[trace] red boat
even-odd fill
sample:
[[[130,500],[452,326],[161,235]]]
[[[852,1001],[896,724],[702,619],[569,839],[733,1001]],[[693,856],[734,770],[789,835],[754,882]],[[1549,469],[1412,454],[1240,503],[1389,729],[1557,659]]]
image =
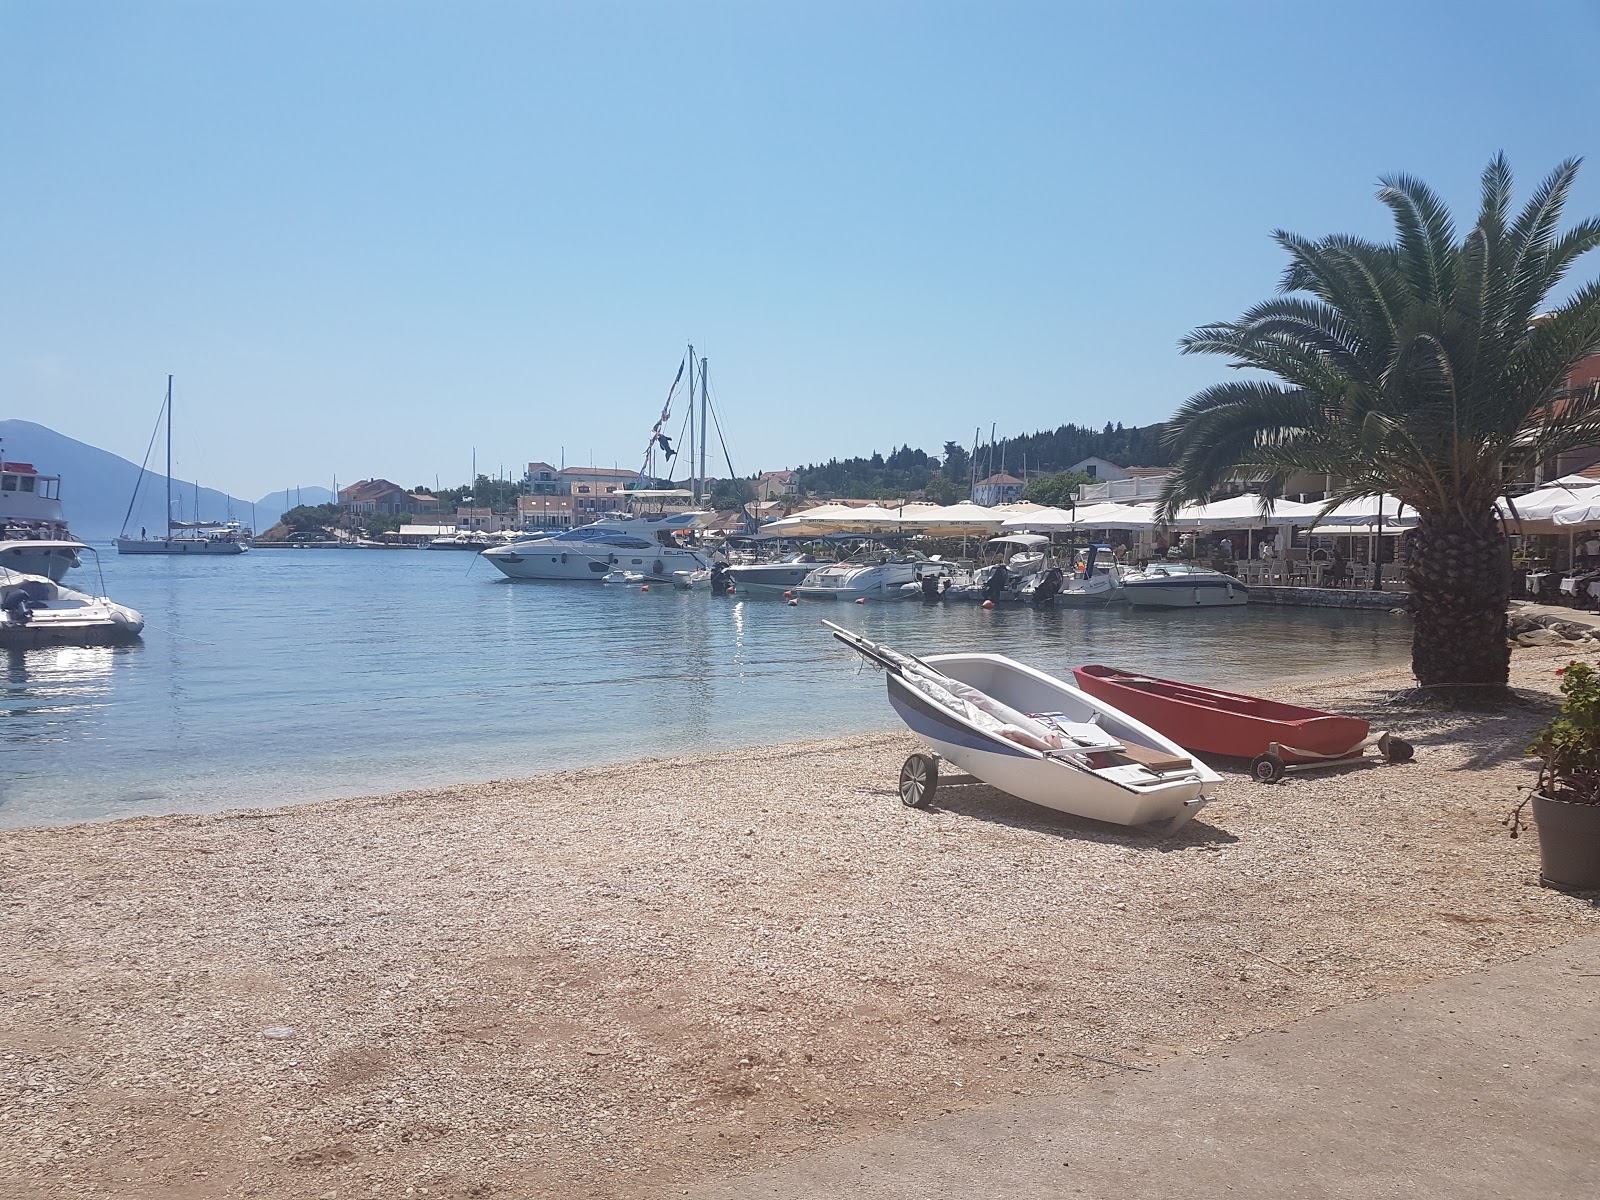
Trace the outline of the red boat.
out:
[[[1372,741],[1368,721],[1259,698],[1225,692],[1104,666],[1088,665],[1073,669],[1077,686],[1192,751],[1257,760],[1255,773],[1264,780],[1278,777],[1286,765],[1327,763],[1360,755]],[[1383,734],[1379,751],[1392,761],[1400,760],[1402,743]]]

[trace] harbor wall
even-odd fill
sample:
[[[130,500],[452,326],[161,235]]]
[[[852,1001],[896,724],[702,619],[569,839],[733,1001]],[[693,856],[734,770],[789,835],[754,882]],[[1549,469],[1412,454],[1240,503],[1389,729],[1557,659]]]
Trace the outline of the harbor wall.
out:
[[[1374,592],[1368,589],[1317,588],[1267,585],[1250,585],[1251,604],[1271,604],[1288,606],[1328,607],[1370,609],[1409,609],[1410,598],[1407,592]]]

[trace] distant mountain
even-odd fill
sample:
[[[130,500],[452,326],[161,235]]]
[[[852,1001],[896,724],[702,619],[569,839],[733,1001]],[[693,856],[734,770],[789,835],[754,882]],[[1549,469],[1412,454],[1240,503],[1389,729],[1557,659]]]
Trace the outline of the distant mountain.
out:
[[[89,541],[107,541],[121,532],[137,482],[139,500],[126,520],[129,531],[148,528],[152,534],[164,527],[165,476],[148,472],[140,483],[138,465],[29,421],[0,419],[0,434],[6,460],[32,463],[42,474],[62,476],[62,500],[69,526],[74,535]],[[199,520],[252,522],[251,503],[205,487],[196,492],[194,483],[173,480],[174,517],[194,521],[198,498]],[[332,497],[329,489],[315,486],[269,494],[256,503],[256,519],[262,530],[276,522],[282,512],[301,500],[285,503],[285,495],[302,497],[304,503],[325,503]]]

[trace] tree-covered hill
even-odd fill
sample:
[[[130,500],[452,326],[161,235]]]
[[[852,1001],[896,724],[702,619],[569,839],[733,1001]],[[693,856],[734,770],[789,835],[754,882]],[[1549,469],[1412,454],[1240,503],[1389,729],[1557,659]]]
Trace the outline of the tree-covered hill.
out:
[[[949,440],[937,455],[905,445],[886,456],[876,451],[868,457],[851,457],[796,468],[797,483],[805,494],[861,498],[896,498],[933,489],[931,498],[944,502],[966,496],[972,475],[971,451]],[[1088,457],[1097,456],[1124,466],[1167,466],[1174,461],[1162,443],[1163,424],[1127,428],[1118,423],[1109,423],[1101,430],[1071,424],[978,446],[977,475],[980,479],[1004,469],[1016,475],[1025,469],[1028,475],[1059,472]]]

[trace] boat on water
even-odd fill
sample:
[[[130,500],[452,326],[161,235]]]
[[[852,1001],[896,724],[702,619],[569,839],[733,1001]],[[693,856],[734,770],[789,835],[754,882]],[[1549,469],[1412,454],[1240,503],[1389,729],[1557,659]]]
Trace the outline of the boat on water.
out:
[[[432,539],[426,544],[429,550],[445,550],[468,551],[476,553],[488,548],[506,543],[486,533],[465,531],[452,535],[446,535]]]
[[[919,594],[918,571],[931,560],[918,551],[868,551],[865,557],[829,564],[813,569],[799,586],[792,589],[797,597],[814,600],[854,601],[858,599],[879,600],[900,600]]]
[[[1235,578],[1222,572],[1185,563],[1153,562],[1142,570],[1124,574],[1120,580],[1122,593],[1133,607],[1157,607],[1180,608],[1242,606],[1249,603],[1250,592],[1248,587]]]
[[[59,644],[84,645],[111,644],[138,639],[144,628],[143,616],[136,611],[102,596],[89,595],[43,576],[0,571],[0,647],[26,649]]]
[[[884,668],[890,706],[933,753],[911,755],[902,768],[899,787],[902,802],[915,808],[928,804],[938,784],[941,758],[1009,795],[1055,810],[1120,825],[1157,827],[1169,833],[1191,820],[1208,799],[1220,776],[1164,735],[1100,699],[1032,667],[993,653],[942,654],[919,658],[901,653],[826,621],[834,637],[871,662]]]
[[[67,572],[80,565],[80,554],[89,547],[72,537],[67,527],[60,498],[60,476],[41,475],[32,464],[6,461],[0,454],[0,569],[21,574],[41,576],[58,583]]]
[[[1373,744],[1387,761],[1407,761],[1411,756],[1410,745],[1387,734],[1373,735],[1369,723],[1363,719],[1156,677],[1103,665],[1086,665],[1073,669],[1078,688],[1160,731],[1190,751],[1252,760],[1256,777],[1270,781],[1296,765],[1326,765],[1358,758]]]
[[[737,591],[750,596],[780,596],[799,587],[815,571],[833,564],[816,558],[808,553],[796,552],[773,561],[735,564],[727,566],[726,574]]]
[[[675,572],[709,570],[712,561],[705,554],[684,545],[680,539],[697,513],[661,512],[609,518],[554,534],[534,536],[482,551],[481,556],[511,579],[602,581],[607,574],[620,570],[637,572],[647,581],[658,579],[669,583]]]
[[[251,532],[235,521],[219,522],[198,520],[198,485],[196,489],[196,521],[173,520],[172,482],[172,375],[169,376],[160,418],[166,425],[166,500],[167,528],[164,536],[150,537],[142,529],[138,538],[128,536],[126,530],[115,540],[119,554],[207,556],[236,556],[247,551]],[[135,500],[146,472],[143,465],[135,488]],[[134,506],[130,503],[130,515]]]

